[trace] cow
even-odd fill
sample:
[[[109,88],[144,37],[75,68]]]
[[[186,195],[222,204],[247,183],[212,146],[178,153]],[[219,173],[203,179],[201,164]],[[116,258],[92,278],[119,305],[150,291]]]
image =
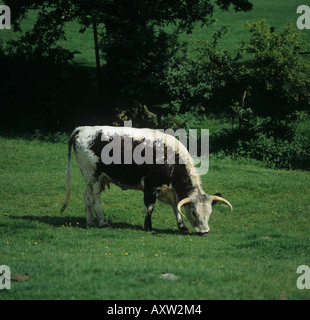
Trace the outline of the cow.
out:
[[[144,231],[152,231],[152,225],[151,216],[155,206],[156,199],[164,203],[171,205],[174,211],[179,230],[188,232],[181,209],[184,205],[186,211],[186,215],[196,233],[200,235],[207,235],[210,229],[208,223],[212,210],[212,205],[221,201],[232,209],[232,205],[218,194],[214,195],[208,195],[203,190],[201,180],[193,164],[192,158],[184,145],[173,136],[153,129],[140,129],[128,127],[98,126],[84,126],[75,128],[68,142],[68,153],[66,177],[66,198],[61,213],[65,210],[69,203],[71,171],[71,152],[72,146],[78,164],[86,185],[84,195],[87,226],[94,226],[94,212],[101,228],[111,228],[103,214],[101,206],[100,194],[111,182],[124,190],[128,189],[139,190],[144,193],[144,204],[145,212]],[[136,155],[141,155],[137,161],[130,161]],[[120,147],[112,150],[112,146]],[[171,162],[171,154],[175,156]]]

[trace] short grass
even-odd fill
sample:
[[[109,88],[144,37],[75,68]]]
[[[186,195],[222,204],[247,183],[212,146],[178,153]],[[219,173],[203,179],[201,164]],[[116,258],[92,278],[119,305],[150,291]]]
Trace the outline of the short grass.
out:
[[[276,32],[283,29],[287,24],[291,22],[295,24],[300,14],[296,14],[297,9],[302,3],[298,0],[283,1],[281,0],[252,0],[253,8],[251,12],[234,12],[231,8],[228,12],[217,10],[214,15],[216,22],[209,27],[200,28],[198,25],[190,36],[184,36],[184,39],[209,39],[218,30],[223,26],[227,26],[229,31],[227,35],[220,40],[220,44],[224,49],[233,54],[238,52],[240,47],[241,41],[248,41],[250,34],[248,30],[245,26],[248,22],[258,21],[260,19],[265,19],[270,26],[274,27]],[[306,29],[298,31],[308,42],[307,50],[310,51],[310,32]]]
[[[144,216],[142,192],[134,191],[123,191],[114,186],[103,194],[102,205],[113,230],[86,227],[82,192],[84,187],[81,175],[74,159],[72,173],[72,193],[69,206],[63,217],[58,215],[65,194],[64,177],[66,166],[66,144],[24,140],[0,138],[0,264],[9,265],[12,274],[29,272],[30,278],[29,282],[12,282],[11,290],[0,290],[0,299],[229,299],[310,299],[310,290],[299,290],[296,286],[297,275],[296,270],[299,265],[310,265],[310,200],[310,172],[265,169],[261,165],[227,159],[219,160],[211,158],[209,171],[202,179],[205,190],[209,193],[221,192],[234,206],[233,213],[220,204],[216,206],[210,220],[211,233],[205,237],[178,233],[172,209],[160,203],[156,205],[153,221],[154,232],[147,233],[142,231]],[[159,275],[170,272],[178,276],[177,280],[160,279]]]
[[[283,30],[284,26],[291,21],[295,24],[299,15],[296,13],[297,7],[303,3],[299,0],[292,0],[288,1],[278,0],[252,0],[253,6],[253,10],[249,12],[235,12],[232,8],[228,12],[224,12],[217,8],[214,15],[216,21],[213,25],[201,28],[198,23],[192,34],[188,35],[184,34],[180,37],[184,40],[194,40],[201,39],[210,40],[213,34],[219,30],[224,25],[228,27],[229,33],[220,40],[220,45],[232,54],[236,54],[239,50],[241,41],[246,41],[249,37],[249,31],[244,27],[247,22],[256,21],[262,18],[267,20],[267,23],[274,27],[276,31]],[[92,28],[87,29],[84,33],[79,33],[80,25],[74,21],[66,24],[66,41],[60,41],[61,45],[70,50],[80,52],[75,57],[75,61],[82,64],[90,66],[95,66],[95,58],[93,36]],[[21,34],[15,33],[11,30],[4,30],[0,32],[0,45],[3,40],[3,46],[8,40],[15,39]],[[27,18],[23,21],[22,26],[23,32],[31,29],[36,18],[36,12],[30,11]],[[310,31],[305,29],[299,31],[309,43],[307,50],[310,50]],[[98,33],[103,32],[102,26],[99,26]]]

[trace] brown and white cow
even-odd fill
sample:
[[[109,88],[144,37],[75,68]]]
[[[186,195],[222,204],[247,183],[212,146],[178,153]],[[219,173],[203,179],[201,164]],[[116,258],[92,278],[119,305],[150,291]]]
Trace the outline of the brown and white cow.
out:
[[[194,166],[190,155],[185,146],[174,137],[156,130],[148,129],[139,129],[128,127],[96,126],[77,127],[73,132],[68,144],[68,162],[66,174],[66,199],[61,211],[62,213],[68,205],[70,195],[71,151],[73,145],[75,156],[86,184],[84,195],[87,226],[94,225],[94,213],[96,214],[100,227],[110,227],[103,214],[100,199],[101,191],[112,183],[125,190],[130,189],[140,190],[144,192],[144,200],[145,214],[144,231],[152,231],[151,215],[157,199],[172,206],[180,230],[188,231],[182,218],[181,206],[185,206],[187,216],[195,232],[201,235],[209,234],[208,222],[212,211],[212,205],[219,201],[228,205],[232,211],[232,206],[228,201],[217,195],[208,195],[203,190],[200,178]],[[174,160],[170,161],[170,156],[174,154]]]

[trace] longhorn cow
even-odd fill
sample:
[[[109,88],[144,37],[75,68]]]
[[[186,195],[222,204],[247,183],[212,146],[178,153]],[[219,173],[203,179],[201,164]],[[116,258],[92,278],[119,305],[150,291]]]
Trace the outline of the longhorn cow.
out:
[[[212,205],[220,201],[232,208],[231,204],[219,195],[208,195],[203,190],[201,181],[194,166],[190,155],[185,146],[174,137],[156,130],[148,129],[140,129],[125,127],[99,126],[85,126],[74,129],[68,144],[68,159],[66,175],[66,199],[60,213],[65,210],[68,205],[70,194],[71,160],[71,149],[73,148],[77,162],[85,181],[86,186],[84,193],[86,216],[86,222],[88,226],[94,226],[94,212],[99,222],[99,227],[110,227],[102,211],[100,199],[101,191],[112,183],[125,190],[130,189],[141,190],[144,194],[144,202],[145,214],[144,231],[152,231],[151,215],[157,199],[172,206],[176,217],[178,228],[182,231],[188,231],[182,217],[181,207],[185,207],[187,217],[196,233],[203,235],[210,233],[208,223],[212,210]],[[132,158],[140,153],[140,160],[132,163]],[[170,161],[170,154],[174,154],[174,161]],[[111,149],[111,145],[116,148]]]

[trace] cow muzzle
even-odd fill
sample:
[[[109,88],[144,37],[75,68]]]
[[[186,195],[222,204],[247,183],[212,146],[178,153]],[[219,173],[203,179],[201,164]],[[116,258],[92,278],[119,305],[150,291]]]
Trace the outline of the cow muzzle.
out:
[[[209,230],[204,230],[206,231],[202,231],[195,233],[200,236],[205,236],[209,234]]]

